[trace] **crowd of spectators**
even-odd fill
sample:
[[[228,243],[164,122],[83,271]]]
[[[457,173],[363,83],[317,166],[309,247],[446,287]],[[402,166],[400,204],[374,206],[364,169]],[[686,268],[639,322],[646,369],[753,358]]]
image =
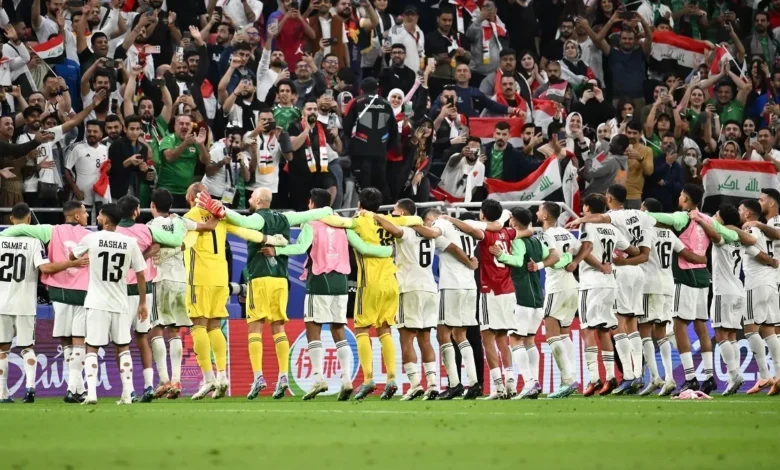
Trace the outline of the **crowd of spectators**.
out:
[[[249,192],[262,186],[274,192],[273,208],[306,209],[310,188],[328,189],[334,207],[353,207],[357,188],[378,186],[388,203],[402,196],[425,202],[439,189],[453,197],[476,201],[488,196],[488,178],[514,182],[529,177],[546,159],[557,158],[560,170],[575,164],[582,193],[600,192],[616,181],[628,188],[627,207],[637,207],[642,197],[654,197],[673,210],[683,183],[700,181],[701,164],[712,158],[770,161],[780,170],[777,129],[780,118],[780,67],[776,68],[780,31],[780,0],[638,0],[623,5],[617,0],[285,0],[276,3],[257,0],[87,0],[0,0],[0,27],[3,41],[0,62],[0,208],[24,201],[34,207],[59,207],[65,200],[77,199],[90,208],[128,193],[137,196],[147,207],[153,187],[167,188],[174,196],[174,207],[184,208],[187,185],[202,180],[213,197],[234,208],[245,208]],[[707,50],[695,60],[655,53],[653,37],[663,31],[706,43]],[[470,133],[475,118],[491,118],[492,137]]]

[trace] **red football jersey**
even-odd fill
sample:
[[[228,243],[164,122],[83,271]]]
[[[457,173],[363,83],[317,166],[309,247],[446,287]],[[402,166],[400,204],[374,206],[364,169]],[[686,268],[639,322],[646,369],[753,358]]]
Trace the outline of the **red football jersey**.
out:
[[[484,239],[478,243],[480,266],[480,293],[493,293],[494,295],[511,294],[515,292],[514,286],[510,274],[510,268],[497,260],[490,252],[489,248],[494,245],[498,244],[502,246],[503,251],[511,253],[511,243],[516,236],[516,231],[511,228],[504,228],[497,232],[484,231]]]

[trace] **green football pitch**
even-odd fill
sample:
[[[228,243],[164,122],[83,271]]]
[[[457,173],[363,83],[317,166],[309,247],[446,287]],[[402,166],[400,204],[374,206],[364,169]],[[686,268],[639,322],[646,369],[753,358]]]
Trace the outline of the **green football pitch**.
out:
[[[279,402],[265,397],[252,402],[237,398],[194,402],[189,399],[119,406],[107,399],[92,407],[69,405],[53,399],[40,399],[33,405],[17,403],[0,406],[1,439],[0,469],[198,469],[266,467],[326,469],[399,468],[516,468],[530,463],[545,468],[613,467],[636,468],[777,468],[780,439],[780,398],[739,396],[696,402],[679,402],[668,399],[638,397],[523,401],[383,402],[374,397],[363,402],[339,403],[329,396],[309,402],[289,397]]]

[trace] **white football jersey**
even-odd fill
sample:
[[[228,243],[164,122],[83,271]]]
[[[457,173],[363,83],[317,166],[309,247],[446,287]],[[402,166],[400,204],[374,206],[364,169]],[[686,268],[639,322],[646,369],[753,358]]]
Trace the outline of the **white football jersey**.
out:
[[[644,212],[633,209],[620,209],[607,212],[610,217],[612,223],[629,242],[632,246],[652,248],[652,240],[649,239],[652,235],[651,229],[655,226],[655,220]]]
[[[749,228],[749,233],[756,238],[756,244],[752,246],[755,250],[746,251],[747,256],[744,262],[743,268],[744,274],[744,284],[745,290],[751,290],[761,286],[767,286],[776,287],[775,281],[777,274],[777,270],[758,261],[755,257],[762,252],[766,253],[769,241],[761,230],[755,227]],[[750,254],[755,252],[755,256]]]
[[[437,288],[433,275],[432,268],[434,253],[434,240],[424,238],[411,228],[407,227],[401,227],[404,233],[402,238],[397,240],[395,262],[398,269],[396,275],[401,293],[416,291],[437,292]]]
[[[775,259],[780,260],[780,240],[775,240],[769,241],[768,239],[767,253]],[[768,220],[766,225],[776,229],[780,229],[780,214]],[[776,276],[775,280],[778,285],[780,285],[780,270],[776,271]]]
[[[92,147],[84,141],[75,145],[67,154],[65,163],[65,167],[72,172],[75,178],[77,187],[83,192],[85,197],[83,201],[85,205],[93,205],[95,198],[101,199],[95,194],[93,187],[100,177],[100,169],[102,165],[108,158],[108,148],[102,144],[98,144],[97,147]]]
[[[25,316],[35,316],[37,312],[37,297],[38,267],[49,262],[47,255],[42,243],[37,239],[29,237],[0,237],[0,313],[4,315]]]
[[[617,228],[610,224],[582,224],[579,238],[580,242],[591,242],[593,247],[591,254],[603,264],[612,262],[615,250],[625,250],[631,245]],[[616,282],[613,274],[606,274],[591,266],[583,260],[580,264],[580,290],[596,288],[616,288]]]
[[[571,232],[562,227],[552,227],[543,232],[541,239],[544,244],[550,249],[555,249],[561,256],[565,253],[575,253],[579,251],[580,243]],[[564,269],[555,269],[548,266],[545,270],[545,292],[549,294],[578,288],[578,284],[573,274],[568,272]]]
[[[164,259],[161,263],[156,265],[157,275],[153,281],[158,282],[164,280],[186,283],[186,272],[184,267],[183,254],[180,248],[161,248],[159,256]],[[174,231],[174,220],[168,217],[159,216],[147,223],[147,226],[173,233]],[[182,217],[175,220],[185,220]]]
[[[730,295],[745,296],[745,291],[740,277],[743,259],[745,255],[745,247],[739,241],[727,243],[722,239],[720,244],[716,243],[712,245],[712,280],[713,294],[718,295]]]
[[[672,268],[672,263],[673,253],[678,253],[686,247],[673,232],[669,229],[655,227],[653,230],[654,234],[652,238],[654,245],[651,249],[648,262],[641,265],[644,275],[645,280],[644,287],[644,293],[649,294],[674,295],[674,282]]]
[[[86,235],[72,252],[77,258],[88,252],[90,275],[89,287],[84,306],[87,308],[112,312],[128,312],[128,299],[126,278],[130,268],[136,273],[143,273],[146,267],[146,263],[135,239],[119,233],[104,230]]]
[[[435,240],[435,245],[439,253],[439,289],[476,289],[476,283],[474,273],[470,268],[464,265],[451,254],[444,251],[451,243],[462,249],[468,257],[473,258],[477,241],[469,235],[457,229],[452,223],[447,220],[440,218],[432,226],[441,230],[442,235]]]

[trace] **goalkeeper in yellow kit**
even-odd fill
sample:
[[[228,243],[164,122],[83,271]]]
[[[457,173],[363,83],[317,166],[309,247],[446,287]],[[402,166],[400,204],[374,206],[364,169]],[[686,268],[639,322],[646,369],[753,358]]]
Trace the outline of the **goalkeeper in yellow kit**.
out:
[[[383,359],[387,372],[387,383],[381,397],[386,400],[391,398],[397,390],[395,378],[396,370],[395,366],[396,354],[389,327],[394,325],[399,303],[399,289],[395,274],[397,270],[392,258],[368,258],[355,251],[358,270],[358,288],[355,301],[354,322],[360,365],[363,371],[364,381],[355,396],[355,400],[361,400],[377,389],[373,379],[373,354],[369,334],[370,328],[374,327],[381,345]],[[373,213],[378,210],[383,199],[382,193],[377,188],[366,188],[361,191],[359,197],[359,209],[363,212],[354,218],[348,219],[332,216],[323,218],[322,222],[335,226],[352,229],[368,244],[388,246],[395,244],[395,238],[381,227],[373,218]],[[422,219],[416,216],[398,217],[387,216],[387,219],[398,225],[409,226],[422,225]]]

